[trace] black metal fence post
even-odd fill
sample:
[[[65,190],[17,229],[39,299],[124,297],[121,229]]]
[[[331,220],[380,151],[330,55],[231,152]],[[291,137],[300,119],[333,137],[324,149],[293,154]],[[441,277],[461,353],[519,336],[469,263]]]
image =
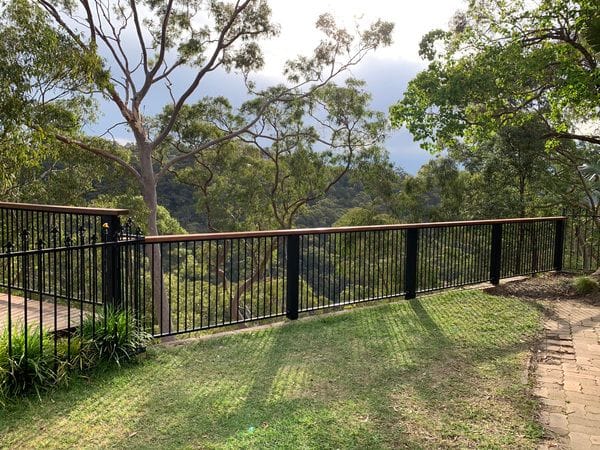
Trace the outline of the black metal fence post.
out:
[[[419,235],[419,228],[410,228],[406,230],[406,250],[405,273],[405,299],[413,299],[416,297],[417,285],[417,267],[418,257]]]
[[[300,275],[299,271],[300,253],[300,240],[298,235],[289,235],[287,238],[287,249],[286,254],[287,258],[286,265],[287,269],[286,292],[286,315],[288,319],[293,320],[298,319],[299,301],[299,279]]]
[[[11,253],[13,246],[11,242],[8,242],[6,246],[7,276],[8,283],[7,284],[7,310],[8,316],[7,320],[8,338],[8,356],[12,357],[12,331],[13,326],[12,321],[12,276],[13,276],[12,271],[12,259]]]
[[[110,215],[112,216],[102,216],[102,224],[103,228],[102,237],[102,242],[108,245],[103,246],[102,255],[102,264],[103,270],[102,285],[103,303],[111,306],[116,309],[120,307],[121,303],[121,277],[120,258],[118,240],[118,235],[121,229],[121,225],[119,216]]]
[[[501,274],[502,258],[502,232],[503,228],[501,223],[499,224],[492,224],[491,248],[490,253],[490,282],[495,285],[499,284]]]
[[[556,228],[555,229],[554,256],[554,269],[557,271],[561,271],[563,268],[564,242],[565,238],[565,223],[566,219],[558,219],[555,224]]]
[[[21,271],[23,291],[23,337],[24,359],[27,360],[28,354],[28,315],[29,273],[28,255],[23,253]],[[25,229],[21,232],[22,240],[22,251],[26,251],[28,248],[28,243],[29,231]]]

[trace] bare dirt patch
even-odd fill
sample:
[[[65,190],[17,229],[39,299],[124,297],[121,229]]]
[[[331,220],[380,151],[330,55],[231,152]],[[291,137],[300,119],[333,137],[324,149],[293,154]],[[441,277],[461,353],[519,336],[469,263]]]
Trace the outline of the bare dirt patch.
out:
[[[578,300],[592,304],[600,304],[600,292],[597,291],[586,295],[579,295],[573,285],[573,281],[577,277],[571,274],[559,273],[548,273],[520,280],[508,282],[492,288],[486,289],[488,293],[496,295],[511,296],[539,300],[562,300],[569,299]]]

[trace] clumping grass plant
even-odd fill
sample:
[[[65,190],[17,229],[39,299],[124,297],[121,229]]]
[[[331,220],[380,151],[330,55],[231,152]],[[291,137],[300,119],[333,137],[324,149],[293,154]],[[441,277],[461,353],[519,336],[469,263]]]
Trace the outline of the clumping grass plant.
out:
[[[573,283],[573,285],[577,294],[580,295],[587,295],[592,293],[598,291],[600,286],[597,281],[590,277],[586,276],[576,277]]]
[[[150,339],[150,335],[141,330],[137,325],[134,315],[128,311],[120,311],[109,308],[93,317],[88,317],[81,326],[80,334],[82,341],[82,347],[80,353],[80,364],[82,368],[88,368],[101,363],[113,363],[120,365],[124,362],[132,360],[146,345]]]
[[[8,399],[35,392],[39,397],[44,390],[66,383],[74,370],[88,371],[100,365],[121,364],[134,358],[148,343],[150,336],[137,327],[135,319],[129,312],[108,310],[93,317],[88,317],[81,326],[78,334],[55,339],[54,335],[35,326],[28,326],[27,331],[23,325],[14,326],[10,335],[10,349],[8,327],[0,333],[0,405],[5,404]]]
[[[39,397],[41,392],[66,381],[68,370],[67,346],[63,338],[56,341],[56,356],[54,337],[48,333],[42,331],[37,327],[28,327],[27,333],[23,325],[13,327],[10,337],[10,349],[9,345],[9,331],[6,327],[0,335],[0,403],[4,403],[9,398],[24,395],[34,391]],[[77,346],[77,342],[73,340],[71,350]]]

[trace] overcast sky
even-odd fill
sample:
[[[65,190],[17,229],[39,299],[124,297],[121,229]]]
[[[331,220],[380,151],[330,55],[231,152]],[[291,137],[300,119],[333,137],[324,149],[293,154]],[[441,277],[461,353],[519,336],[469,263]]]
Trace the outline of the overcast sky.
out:
[[[378,18],[394,22],[393,46],[378,50],[363,60],[359,66],[353,68],[351,75],[366,81],[368,90],[373,94],[373,108],[387,112],[389,107],[400,98],[409,80],[425,67],[425,63],[418,57],[418,44],[424,34],[435,28],[446,28],[450,17],[459,9],[464,7],[464,0],[303,0],[297,3],[286,0],[271,0],[270,4],[273,11],[272,20],[281,26],[280,36],[261,43],[266,63],[264,69],[255,76],[259,79],[276,82],[280,80],[284,61],[300,54],[309,54],[320,39],[313,26],[320,13],[329,12],[340,22],[351,27],[357,20],[365,26]],[[405,129],[391,133],[386,145],[394,162],[410,173],[414,173],[431,156],[420,148]],[[202,91],[197,97],[209,95],[224,95],[230,98],[235,105],[245,100],[245,89],[240,80],[218,74],[206,79]],[[100,133],[115,121],[110,109],[102,108],[105,113],[90,131]],[[150,98],[150,108],[155,110],[146,111],[147,114],[155,114],[165,103],[158,93],[155,99]],[[191,76],[192,72],[181,72],[179,81],[185,82],[185,76]],[[125,135],[116,137],[126,139]]]
[[[423,35],[434,28],[446,28],[449,21],[456,11],[464,7],[464,0],[304,0],[300,2],[291,2],[287,0],[270,0],[274,20],[281,25],[281,34],[277,39],[265,43],[263,47],[268,64],[265,68],[265,73],[274,77],[281,72],[281,66],[284,60],[297,54],[306,54],[317,44],[319,36],[313,30],[313,25],[318,15],[324,12],[330,12],[340,21],[351,27],[357,19],[363,23],[368,24],[379,18],[394,22],[393,46],[378,50],[367,58],[357,67],[353,69],[353,75],[366,81],[368,90],[373,94],[373,107],[384,112],[401,97],[408,81],[427,65],[418,56],[418,45]],[[392,133],[386,144],[395,163],[410,173],[414,173],[431,156],[412,141],[412,136],[405,129]]]

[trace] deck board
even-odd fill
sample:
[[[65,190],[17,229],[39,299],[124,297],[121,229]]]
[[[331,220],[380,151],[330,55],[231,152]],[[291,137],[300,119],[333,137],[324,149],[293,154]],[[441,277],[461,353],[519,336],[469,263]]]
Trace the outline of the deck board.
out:
[[[70,328],[78,327],[81,323],[82,318],[87,317],[89,313],[72,304],[70,308],[65,305],[58,303],[56,305],[51,301],[41,301],[33,299],[27,299],[27,326],[39,326],[41,319],[41,324],[44,329],[52,332],[66,330]],[[25,309],[24,305],[25,301],[23,297],[11,295],[10,299],[11,319],[13,326],[25,324]],[[0,333],[8,324],[8,319],[9,299],[7,293],[0,293]],[[56,306],[56,325],[54,319],[55,311]]]

